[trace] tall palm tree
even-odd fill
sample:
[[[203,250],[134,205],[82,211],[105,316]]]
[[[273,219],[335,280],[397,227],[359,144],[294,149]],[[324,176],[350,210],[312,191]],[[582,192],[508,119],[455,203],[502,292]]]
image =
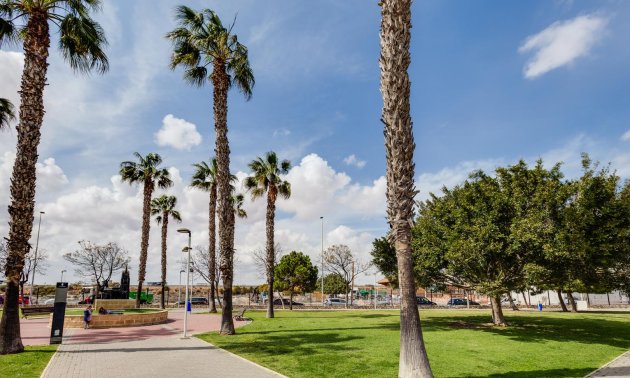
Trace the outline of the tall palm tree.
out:
[[[134,151],[134,155],[138,160],[138,162],[126,161],[121,163],[120,172],[123,181],[127,182],[131,185],[137,183],[143,185],[143,214],[141,244],[140,258],[140,262],[138,274],[138,286],[136,294],[136,307],[140,307],[140,299],[145,278],[147,258],[150,227],[151,201],[152,195],[157,184],[158,188],[165,189],[170,187],[174,184],[170,178],[170,174],[167,169],[157,167],[162,163],[162,159],[158,153],[150,153],[144,156]]]
[[[7,43],[21,44],[24,52],[24,67],[21,78],[19,121],[17,128],[17,148],[11,183],[11,203],[9,207],[9,220],[8,263],[5,273],[7,281],[6,301],[0,322],[0,354],[23,352],[19,326],[18,285],[20,273],[24,264],[24,258],[30,247],[28,242],[32,233],[36,175],[37,149],[40,141],[44,112],[43,94],[46,81],[51,34],[59,35],[58,45],[63,57],[74,71],[86,73],[93,70],[104,74],[108,69],[108,61],[103,49],[107,42],[101,26],[90,17],[90,13],[100,8],[101,0],[1,0],[0,5],[0,47]]]
[[[282,179],[281,174],[288,174],[291,164],[287,159],[279,162],[275,152],[271,151],[266,153],[264,158],[259,157],[250,163],[251,176],[247,177],[244,184],[247,190],[251,192],[252,200],[262,197],[266,192],[267,196],[266,225],[267,280],[269,295],[268,294],[267,318],[274,318],[273,298],[275,257],[274,248],[274,237],[275,203],[278,195],[288,200],[291,194],[291,186],[289,182]]]
[[[15,119],[14,106],[9,100],[4,98],[0,98],[0,130],[4,129],[9,127],[9,123]]]
[[[169,216],[178,222],[181,222],[181,215],[175,208],[178,199],[174,196],[163,195],[157,198],[156,198],[151,201],[151,215],[156,216],[156,221],[158,225],[162,224],[161,236],[162,240],[161,253],[161,308],[165,309],[165,298],[166,279],[167,251],[167,238],[168,222]]]
[[[388,221],[390,225],[390,238],[396,250],[398,265],[399,288],[401,295],[400,323],[401,327],[399,373],[399,377],[433,377],[426,353],[416,298],[411,245],[411,227],[414,217],[414,199],[415,195],[413,154],[415,148],[410,111],[410,82],[407,69],[410,63],[411,0],[381,0],[381,10],[380,53],[381,89],[383,100],[382,121],[384,125],[385,144],[387,164],[386,168],[387,188],[386,192]]]
[[[217,198],[217,160],[213,157],[210,161],[210,166],[204,161],[193,165],[195,169],[192,179],[191,187],[197,188],[201,190],[209,193],[209,225],[208,229],[209,233],[209,252],[208,275],[211,285],[211,306],[210,313],[216,313],[215,295],[216,265],[216,225],[215,221]],[[236,176],[230,174],[230,183],[237,180]]]
[[[184,79],[192,85],[201,86],[207,83],[213,83],[213,98],[214,124],[216,133],[215,144],[215,152],[217,159],[217,184],[219,224],[219,236],[221,256],[221,270],[224,292],[224,301],[220,334],[235,334],[232,313],[233,260],[234,246],[230,198],[231,194],[230,183],[230,154],[227,123],[228,91],[233,85],[237,86],[247,99],[251,99],[254,77],[249,63],[247,48],[239,42],[236,35],[232,34],[232,26],[226,28],[216,13],[208,9],[197,12],[186,6],[179,6],[176,10],[177,27],[165,36],[173,43],[174,50],[170,64],[171,69],[181,66],[185,68]],[[208,73],[210,65],[213,70]]]

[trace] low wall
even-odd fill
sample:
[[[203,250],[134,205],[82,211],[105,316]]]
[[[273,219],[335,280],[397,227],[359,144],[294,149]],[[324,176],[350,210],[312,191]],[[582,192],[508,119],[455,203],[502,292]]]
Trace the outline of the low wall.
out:
[[[100,307],[103,307],[108,310],[120,310],[124,309],[135,308],[135,299],[96,299],[95,304],[93,307],[97,312]]]
[[[165,323],[168,318],[168,310],[162,310],[164,311],[145,313],[137,313],[117,315],[112,314],[108,315],[93,314],[90,327],[95,328],[127,327],[147,325],[160,324]],[[64,328],[84,328],[83,315],[65,315]],[[49,325],[50,326],[52,322],[52,315],[51,313]]]

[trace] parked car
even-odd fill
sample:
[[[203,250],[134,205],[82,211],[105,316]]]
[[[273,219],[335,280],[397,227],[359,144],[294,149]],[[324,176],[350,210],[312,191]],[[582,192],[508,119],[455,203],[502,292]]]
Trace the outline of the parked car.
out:
[[[477,305],[481,305],[477,302],[473,301],[467,301],[467,299],[463,298],[452,298],[447,302],[447,306],[458,306]]]
[[[417,301],[417,304],[423,306],[434,306],[438,305],[436,303],[431,301],[427,298],[423,296],[418,296],[416,297]]]
[[[337,298],[329,298],[324,302],[326,306],[345,306],[346,304],[346,303],[345,299]]]
[[[209,303],[208,299],[204,297],[193,297],[191,298],[190,299],[191,305],[208,305]],[[183,305],[185,304],[185,300],[180,300],[182,301],[177,302],[177,305]]]
[[[48,299],[44,301],[44,305],[54,305],[55,301],[55,298],[51,298],[49,299]]]
[[[289,306],[291,302],[290,299],[285,298],[279,299],[281,298],[275,298],[273,302],[274,305],[282,305],[284,301],[284,305],[286,306]],[[293,306],[302,306],[305,304],[297,302],[293,301]]]

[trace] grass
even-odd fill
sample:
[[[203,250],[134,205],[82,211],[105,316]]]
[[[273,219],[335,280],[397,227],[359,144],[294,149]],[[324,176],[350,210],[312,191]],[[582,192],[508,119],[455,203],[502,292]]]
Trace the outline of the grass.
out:
[[[630,313],[615,312],[611,313],[506,312],[509,328],[489,327],[490,311],[444,310],[429,310],[421,313],[427,350],[435,377],[582,377],[630,348]],[[302,312],[276,311],[276,319],[266,319],[264,312],[250,311],[246,315],[254,319],[251,324],[239,329],[236,336],[220,336],[216,333],[200,335],[202,339],[290,377],[380,377],[397,375],[399,347],[399,314],[394,311],[372,311]]]
[[[0,377],[25,378],[36,378],[40,376],[57,348],[56,344],[51,346],[26,346],[24,353],[5,355],[0,355]]]

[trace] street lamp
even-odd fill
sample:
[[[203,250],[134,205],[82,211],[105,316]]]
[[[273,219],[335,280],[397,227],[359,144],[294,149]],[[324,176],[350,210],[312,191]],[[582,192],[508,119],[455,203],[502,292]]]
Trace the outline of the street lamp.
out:
[[[322,301],[322,305],[324,305],[324,230],[324,217],[322,216],[320,217],[321,221],[321,256],[322,262],[321,260],[322,268],[322,280],[321,287]]]
[[[178,307],[181,302],[181,273],[183,273],[186,271],[184,270],[180,270],[179,279],[178,296]]]
[[[61,278],[60,282],[63,282],[63,276],[66,271],[67,270],[62,270],[61,273]]]
[[[30,292],[30,302],[29,302],[32,306],[33,302],[33,292],[35,276],[37,264],[37,259],[38,247],[40,232],[41,225],[41,221],[42,215],[46,213],[40,210],[39,214],[38,233],[37,231],[36,245],[33,262],[32,269],[32,278]]]
[[[188,313],[189,297],[189,292],[188,288],[190,273],[190,262],[191,240],[191,231],[185,228],[181,228],[177,230],[180,233],[184,233],[188,234],[188,246],[181,251],[188,253],[187,259],[186,276],[185,301],[185,308],[184,325],[183,338],[187,338]]]

